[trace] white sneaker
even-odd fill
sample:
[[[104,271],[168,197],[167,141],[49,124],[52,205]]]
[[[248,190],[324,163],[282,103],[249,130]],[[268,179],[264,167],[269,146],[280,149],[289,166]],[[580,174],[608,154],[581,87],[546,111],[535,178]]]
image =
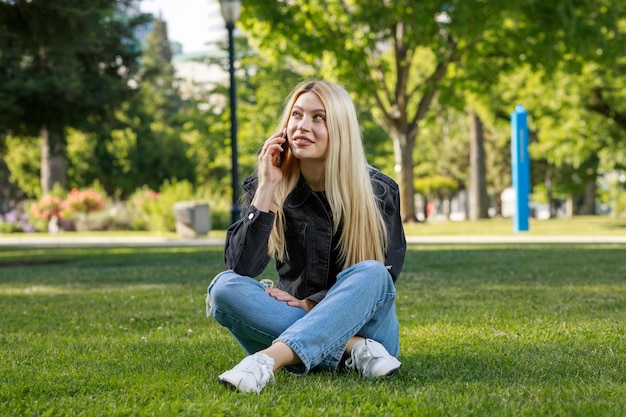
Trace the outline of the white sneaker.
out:
[[[364,377],[373,378],[384,376],[390,376],[397,372],[401,365],[400,361],[388,353],[382,344],[371,339],[365,339],[355,343],[351,349],[350,356],[345,363],[348,368],[355,369],[361,373]]]
[[[268,382],[274,382],[274,377],[273,370],[274,360],[267,355],[260,353],[256,353],[245,358],[236,366],[232,369],[223,373],[219,377],[219,381],[224,385],[244,393],[248,393],[253,392],[259,394]]]

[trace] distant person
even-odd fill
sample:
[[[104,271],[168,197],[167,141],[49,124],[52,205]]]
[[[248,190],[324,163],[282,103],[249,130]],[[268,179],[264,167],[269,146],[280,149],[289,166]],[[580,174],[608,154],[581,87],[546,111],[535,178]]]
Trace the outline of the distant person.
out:
[[[218,274],[208,287],[207,312],[232,333],[248,356],[232,369],[219,376],[219,382],[240,391],[259,393],[281,367],[300,376],[314,369],[354,369],[367,378],[390,376],[399,370],[399,327],[395,307],[395,282],[403,267],[406,245],[399,209],[399,192],[396,182],[367,164],[354,105],[349,95],[342,87],[328,81],[311,81],[300,84],[292,91],[275,134],[265,141],[259,156],[256,172],[243,182],[245,198],[241,218],[228,229],[225,248],[226,271]],[[253,278],[263,273],[271,258],[275,259],[279,280],[276,288],[267,287]]]

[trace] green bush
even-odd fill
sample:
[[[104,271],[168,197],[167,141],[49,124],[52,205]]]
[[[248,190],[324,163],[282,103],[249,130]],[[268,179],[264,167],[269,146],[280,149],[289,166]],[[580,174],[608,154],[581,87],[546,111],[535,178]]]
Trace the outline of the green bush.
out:
[[[618,195],[616,201],[614,209],[616,215],[621,217],[622,216],[626,216],[626,191],[621,191]]]
[[[72,220],[76,231],[102,231],[125,230],[146,230],[145,223],[136,221],[138,217],[144,218],[142,214],[139,210],[134,210],[131,206],[118,201],[104,210],[88,213],[77,213],[72,216]]]
[[[159,198],[159,193],[146,186],[137,189],[128,199],[125,203],[125,209],[128,213],[129,223],[129,228],[133,230],[149,230],[150,218],[150,208],[154,204],[152,200],[155,200]]]
[[[132,219],[132,228],[136,230],[145,230],[165,232],[175,232],[175,221],[173,213],[173,205],[178,202],[187,201],[208,202],[211,218],[211,229],[224,230],[231,224],[231,203],[228,197],[214,191],[208,186],[202,186],[196,189],[188,180],[178,182],[165,181],[158,192],[154,191],[147,187],[143,187],[135,191],[128,200],[126,205]]]
[[[101,201],[98,205],[98,210],[89,212],[73,210],[65,203],[71,193],[80,194],[75,190],[68,194],[56,187],[50,195],[42,200],[28,202],[27,206],[30,222],[35,231],[46,232],[48,229],[48,222],[53,214],[60,219],[59,226],[65,230],[90,231],[125,230],[146,230],[158,232],[175,232],[175,221],[173,211],[173,204],[182,201],[208,202],[211,215],[211,224],[213,229],[224,230],[231,224],[231,203],[229,197],[211,190],[208,185],[196,189],[188,180],[183,181],[166,181],[157,192],[146,186],[137,189],[126,201],[110,202]],[[19,231],[14,225],[6,222],[0,222],[0,234]],[[94,193],[92,188],[79,193],[88,196]],[[78,202],[83,203],[84,198]],[[50,204],[53,199],[55,204]]]
[[[430,197],[434,197],[445,198],[450,197],[453,193],[459,189],[459,184],[455,179],[445,176],[436,175],[434,176],[419,177],[414,180],[414,190],[418,193]]]
[[[221,230],[226,230],[230,226],[231,222],[231,209],[230,205],[226,204],[224,200],[220,200],[217,205],[209,205],[211,213],[212,229]]]
[[[24,232],[23,228],[16,224],[15,223],[6,221],[1,218],[0,219],[0,234],[13,233],[19,233]]]
[[[191,183],[186,180],[177,182],[166,180],[157,193],[146,187],[137,190],[130,199],[132,205],[139,208],[144,215],[139,220],[149,231],[171,232],[175,231],[175,221],[173,213],[173,206],[176,202],[196,200],[195,192]]]
[[[199,188],[195,197],[199,200],[208,202],[211,215],[211,219],[212,229],[219,230],[224,230],[228,228],[231,222],[231,215],[232,203],[229,196],[219,193],[219,194],[211,190],[209,186],[205,186]]]
[[[35,201],[27,201],[29,219],[37,231],[46,231],[51,220],[55,217],[59,227],[64,230],[79,230],[83,231],[94,230],[108,230],[103,224],[93,225],[88,221],[92,218],[104,219],[109,215],[103,211],[106,207],[104,192],[98,189],[98,183],[93,187],[80,190],[75,188],[66,193],[57,183],[50,193]]]

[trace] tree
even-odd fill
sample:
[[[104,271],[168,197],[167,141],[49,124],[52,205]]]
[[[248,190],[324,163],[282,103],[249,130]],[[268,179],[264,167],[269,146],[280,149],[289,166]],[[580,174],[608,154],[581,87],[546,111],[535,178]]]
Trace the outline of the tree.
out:
[[[488,218],[488,203],[487,188],[485,168],[485,152],[484,141],[483,124],[480,118],[471,108],[468,112],[470,131],[470,170],[471,174],[470,181],[469,216],[471,220],[483,219]]]
[[[533,181],[535,186],[545,188],[551,197],[556,191],[567,192],[569,201],[579,200],[584,208],[579,209],[570,203],[573,212],[595,213],[595,186],[599,174],[616,167],[624,154],[614,127],[619,124],[619,103],[623,103],[619,96],[623,93],[619,80],[624,72],[624,44],[626,40],[626,26],[623,17],[626,12],[626,3],[601,0],[591,1],[525,4],[522,10],[540,31],[536,33],[545,39],[537,43],[539,36],[522,39],[516,36],[515,41],[527,46],[516,68],[498,65],[499,83],[489,85],[479,84],[471,90],[481,93],[484,109],[508,122],[508,111],[517,103],[525,103],[530,112],[532,126],[531,141]],[[596,88],[607,91],[611,105],[603,106],[600,100],[596,101],[593,93]],[[584,108],[586,101],[590,110],[604,109],[611,114],[604,122]],[[487,52],[479,49],[477,53],[483,56],[505,57],[509,52],[496,49]],[[554,7],[554,14],[546,13]],[[506,57],[503,62],[512,61]],[[551,26],[557,30],[547,30]],[[492,69],[493,65],[484,67]]]
[[[187,126],[197,108],[195,101],[182,98],[172,62],[166,23],[156,17],[143,44],[141,61],[142,66],[136,77],[136,91],[115,112],[113,117],[104,121],[98,118],[88,118],[82,132],[71,129],[68,139],[69,167],[68,171],[70,182],[86,186],[96,181],[100,183],[109,195],[124,199],[139,187],[146,186],[157,190],[165,180],[195,180],[195,169],[189,150],[189,146],[183,139],[183,133],[191,129]]]
[[[41,185],[44,195],[56,183],[66,187],[66,130],[71,127],[82,128],[88,120],[107,120],[114,111],[133,91],[130,82],[137,72],[140,49],[135,38],[135,29],[145,22],[145,16],[137,14],[130,18],[132,0],[60,0],[52,2],[42,1],[15,0],[0,2],[0,116],[0,132],[23,136],[41,135]]]
[[[610,2],[604,0],[605,7],[596,11],[597,2],[588,0],[575,7],[567,0],[540,3],[530,0],[504,4],[500,1],[465,2],[364,0],[359,2],[332,0],[321,0],[314,3],[303,0],[278,1],[269,3],[259,0],[248,0],[242,15],[242,25],[251,35],[257,46],[270,56],[288,55],[310,66],[314,75],[338,80],[354,93],[356,101],[365,107],[369,107],[377,121],[390,135],[394,144],[395,167],[400,188],[402,217],[406,222],[416,219],[413,198],[414,153],[421,125],[443,83],[462,89],[487,83],[500,71],[511,67],[522,61],[540,63],[570,53],[569,40],[576,39],[575,47],[587,48],[598,26],[616,18],[611,16]],[[593,26],[580,21],[587,16],[592,16]],[[456,94],[457,100],[463,100],[462,95]],[[456,82],[460,74],[462,83]]]
[[[409,6],[404,2],[392,2],[366,1],[355,4],[333,1],[323,1],[313,4],[302,1],[268,3],[262,2],[247,2],[242,17],[243,26],[252,33],[255,40],[260,40],[259,47],[265,49],[274,48],[273,54],[286,54],[319,69],[316,75],[339,80],[358,97],[354,99],[364,108],[370,108],[375,119],[393,138],[395,165],[401,192],[401,209],[403,220],[415,220],[415,209],[413,199],[413,154],[420,121],[425,115],[435,95],[437,85],[446,74],[447,67],[456,55],[457,43],[445,34],[441,34],[435,16],[441,12],[441,3],[431,1]]]

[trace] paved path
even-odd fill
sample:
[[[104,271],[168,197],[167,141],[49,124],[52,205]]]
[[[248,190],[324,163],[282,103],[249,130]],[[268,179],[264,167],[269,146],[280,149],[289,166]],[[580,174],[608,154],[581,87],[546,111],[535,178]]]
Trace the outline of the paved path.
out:
[[[144,236],[119,236],[77,237],[70,234],[63,234],[58,236],[18,234],[7,236],[0,236],[0,246],[34,246],[47,247],[70,246],[212,246],[224,244],[224,239],[207,237],[192,239],[184,239]],[[626,244],[626,236],[537,236],[521,234],[519,235],[493,235],[489,236],[477,235],[431,236],[408,236],[406,241],[410,244],[513,244],[518,243],[522,244],[533,243],[619,243]]]
[[[412,243],[436,244],[439,243],[459,243],[463,244],[468,243],[501,243],[505,244],[526,243],[626,243],[626,235],[622,236],[595,236],[591,235],[575,236],[537,236],[521,234],[519,235],[505,235],[501,236],[497,235],[486,236],[480,235],[437,236],[411,236],[407,237],[407,242]]]

